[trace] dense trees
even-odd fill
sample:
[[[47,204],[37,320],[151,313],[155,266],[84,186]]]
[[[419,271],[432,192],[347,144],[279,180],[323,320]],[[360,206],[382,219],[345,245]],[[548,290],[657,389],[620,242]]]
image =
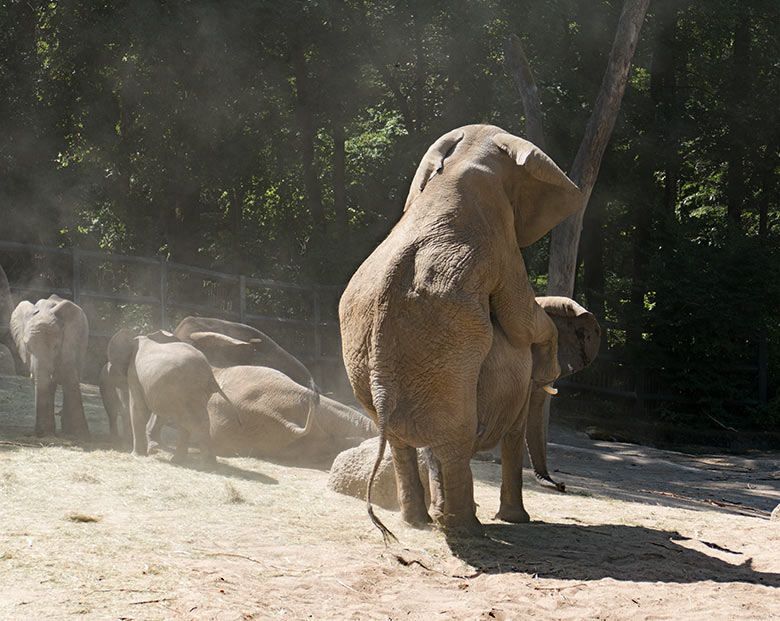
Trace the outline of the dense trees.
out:
[[[411,176],[425,147],[440,134],[462,123],[491,122],[517,133],[524,132],[523,108],[503,55],[506,37],[520,36],[540,91],[548,153],[565,168],[573,161],[598,92],[623,3],[600,0],[483,0],[472,2],[389,0],[312,1],[196,0],[36,1],[7,0],[0,5],[0,238],[149,255],[162,253],[177,261],[252,275],[342,284],[398,218]],[[734,363],[750,364],[761,342],[769,342],[769,400],[778,388],[778,213],[780,169],[780,33],[780,7],[775,1],[653,0],[645,21],[621,111],[585,216],[575,294],[611,326],[610,344],[642,366],[662,371],[668,386],[728,418],[732,400],[760,396],[748,373],[732,381]],[[541,293],[546,286],[548,240],[528,250],[528,264]]]

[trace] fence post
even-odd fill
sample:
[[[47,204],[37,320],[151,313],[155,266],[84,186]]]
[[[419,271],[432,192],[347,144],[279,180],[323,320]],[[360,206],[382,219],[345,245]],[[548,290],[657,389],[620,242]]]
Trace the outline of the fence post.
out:
[[[322,382],[322,371],[321,367],[322,359],[322,343],[320,327],[321,317],[321,312],[320,297],[316,287],[312,287],[313,301],[314,355],[314,367],[318,377],[318,381]]]
[[[74,246],[72,249],[72,288],[73,302],[80,306],[80,254],[79,249]]]
[[[766,403],[768,398],[767,377],[767,341],[766,334],[762,333],[759,337],[758,359],[759,389],[759,403]]]
[[[167,261],[165,257],[161,255],[160,260],[160,329],[165,330],[167,329],[167,304],[168,274]]]
[[[239,307],[240,323],[246,323],[246,277],[243,275],[239,275]]]

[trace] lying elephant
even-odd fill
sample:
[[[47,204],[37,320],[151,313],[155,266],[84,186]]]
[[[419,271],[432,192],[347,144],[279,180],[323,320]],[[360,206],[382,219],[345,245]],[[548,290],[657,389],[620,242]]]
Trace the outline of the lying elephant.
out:
[[[192,345],[181,342],[171,334],[161,331],[145,336],[134,336],[123,329],[113,336],[108,345],[108,356],[111,372],[126,377],[128,389],[130,418],[133,437],[133,454],[145,456],[148,452],[147,427],[152,411],[163,422],[177,425],[180,437],[172,461],[179,463],[186,459],[190,435],[194,435],[199,444],[204,465],[211,466],[215,461],[209,434],[209,422],[207,404],[212,394],[221,391],[206,357]]]
[[[376,426],[367,416],[332,399],[322,396],[316,404],[312,399],[311,391],[278,370],[261,366],[239,365],[213,369],[225,396],[214,394],[208,404],[211,438],[217,453],[229,455],[239,454],[275,458],[291,459],[298,463],[310,464],[355,444],[354,439],[363,439],[376,435]],[[221,351],[220,356],[231,357],[230,350],[251,347],[250,343],[215,333],[200,332],[189,335],[192,341],[210,360],[215,357],[214,350]]]
[[[54,409],[54,401],[57,384],[62,386],[63,398],[61,421],[63,433],[83,439],[90,438],[79,384],[88,345],[89,328],[86,316],[79,306],[56,295],[52,295],[47,299],[38,300],[34,305],[26,300],[19,303],[11,314],[10,327],[12,336],[22,361],[29,366],[35,386],[35,401],[36,413],[35,432],[37,436],[54,435],[56,428]]]
[[[224,335],[245,342],[245,347],[212,347],[207,355],[212,366],[221,367],[244,365],[264,366],[276,369],[300,384],[311,389],[313,395],[318,396],[320,392],[309,369],[295,357],[284,349],[266,334],[249,325],[215,318],[189,316],[182,320],[172,334],[182,341],[192,343],[191,334],[196,333],[212,333]]]

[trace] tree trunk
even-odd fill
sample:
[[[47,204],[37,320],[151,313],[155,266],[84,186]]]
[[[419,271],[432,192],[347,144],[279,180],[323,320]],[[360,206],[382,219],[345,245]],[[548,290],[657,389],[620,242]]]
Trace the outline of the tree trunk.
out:
[[[730,156],[727,169],[727,211],[730,224],[739,230],[741,217],[746,194],[745,183],[745,132],[743,119],[744,103],[749,96],[750,82],[746,73],[750,62],[750,18],[747,10],[740,15],[735,26],[731,74],[731,109],[732,119],[729,125],[729,136]]]
[[[301,47],[297,52],[294,61],[296,100],[296,115],[301,134],[301,157],[306,204],[313,220],[313,238],[324,239],[326,226],[321,194],[315,163],[315,130],[311,98],[309,91],[309,82],[304,51]]]
[[[638,38],[650,0],[626,0],[620,19],[600,91],[569,176],[581,189],[583,196],[583,208],[553,229],[551,241],[547,295],[572,296],[576,269],[577,250],[582,230],[584,211],[596,180],[601,161],[613,129],[619,110]]]
[[[511,73],[514,78],[519,90],[523,104],[527,139],[544,151],[547,148],[543,126],[543,118],[538,91],[529,63],[525,54],[519,37],[513,35],[505,40],[504,53]]]
[[[348,244],[349,240],[348,217],[346,198],[346,177],[345,146],[345,133],[343,125],[339,121],[334,121],[333,132],[334,147],[333,156],[333,187],[334,207],[335,217],[339,241],[340,244]]]
[[[605,279],[603,259],[604,249],[603,239],[604,217],[606,210],[606,198],[602,195],[598,195],[591,202],[591,206],[585,216],[582,247],[581,252],[584,265],[584,291],[587,307],[598,319],[603,321],[606,316],[605,301]]]

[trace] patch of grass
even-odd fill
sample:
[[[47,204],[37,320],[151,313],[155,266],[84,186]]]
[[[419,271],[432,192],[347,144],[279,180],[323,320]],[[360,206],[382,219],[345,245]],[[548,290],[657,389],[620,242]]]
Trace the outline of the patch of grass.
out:
[[[232,483],[226,481],[225,485],[226,495],[226,502],[230,504],[242,504],[247,502],[245,497],[241,493]]]

